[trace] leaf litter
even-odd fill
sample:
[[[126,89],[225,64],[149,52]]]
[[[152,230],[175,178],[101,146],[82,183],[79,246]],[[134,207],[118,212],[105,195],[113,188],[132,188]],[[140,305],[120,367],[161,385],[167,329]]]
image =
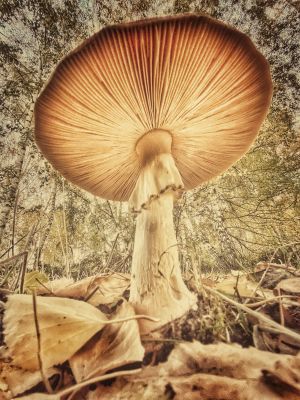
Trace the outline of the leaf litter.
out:
[[[258,398],[269,400],[300,400],[300,338],[299,314],[300,306],[299,285],[300,279],[296,271],[288,271],[283,280],[278,280],[276,274],[282,275],[283,266],[276,268],[258,265],[253,273],[240,276],[234,272],[218,281],[200,286],[197,310],[192,310],[184,316],[147,335],[140,336],[136,313],[125,297],[129,287],[129,278],[118,274],[97,275],[75,283],[64,284],[47,282],[36,287],[33,281],[30,285],[40,294],[36,296],[36,312],[34,311],[32,295],[2,293],[4,313],[2,321],[4,337],[0,354],[0,399],[8,400],[16,397],[31,400],[84,399],[88,400],[105,399],[201,399],[225,399],[248,400]],[[199,283],[188,282],[192,287],[199,287]]]

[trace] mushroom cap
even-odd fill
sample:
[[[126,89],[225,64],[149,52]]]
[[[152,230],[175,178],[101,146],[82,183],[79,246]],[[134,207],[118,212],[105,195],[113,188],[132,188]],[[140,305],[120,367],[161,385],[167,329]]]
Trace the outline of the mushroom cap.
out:
[[[35,134],[37,143],[42,152],[58,171],[68,180],[94,194],[107,199],[124,201],[128,200],[143,167],[136,152],[136,143],[146,133],[155,129],[168,131],[172,136],[172,153],[186,190],[191,189],[225,171],[249,149],[267,112],[271,100],[272,86],[268,63],[246,35],[229,26],[208,17],[189,14],[178,16],[151,19],[106,27],[94,35],[61,61],[36,102],[35,113]]]

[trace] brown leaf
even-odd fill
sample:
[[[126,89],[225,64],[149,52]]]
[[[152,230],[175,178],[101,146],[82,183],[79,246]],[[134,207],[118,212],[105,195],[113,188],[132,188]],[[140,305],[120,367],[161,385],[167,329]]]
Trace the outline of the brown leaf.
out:
[[[276,362],[273,368],[267,370],[263,373],[268,376],[268,379],[274,380],[282,383],[290,387],[297,393],[300,395],[300,356],[287,360],[280,360]]]
[[[0,381],[5,382],[12,395],[15,396],[24,392],[30,389],[42,381],[42,377],[40,371],[31,371],[25,370],[15,366],[8,363],[3,363],[0,375]],[[50,368],[44,372],[46,377],[48,378],[60,372],[54,368]]]
[[[90,339],[94,334],[102,329],[108,318],[100,311],[87,303],[75,300],[55,297],[41,297],[37,296],[37,316],[40,334],[41,352],[41,356],[44,368],[48,368],[54,365],[62,363],[68,359]],[[33,301],[32,296],[17,294],[9,296],[5,308],[5,313],[3,321],[4,325],[5,341],[8,348],[8,356],[12,357],[14,364],[24,369],[33,370],[39,369],[38,354],[38,345],[33,307]]]
[[[297,278],[293,278],[285,279],[279,282],[274,290],[276,294],[277,294],[279,290],[282,294],[286,294],[291,295],[300,296],[300,279],[299,277]]]
[[[32,291],[37,289],[48,282],[48,278],[47,275],[41,272],[35,270],[25,274],[24,284],[24,288],[27,294],[28,293],[32,293]]]
[[[299,400],[299,395],[285,391],[278,394],[259,380],[241,379],[243,380],[203,373],[173,377],[157,377],[145,380],[136,380],[128,382],[119,379],[110,386],[105,386],[99,385],[94,391],[90,391],[85,398],[88,400],[141,400],[139,399],[148,400],[167,400],[171,399],[176,400],[273,400]]]
[[[224,279],[220,282],[215,285],[215,289],[224,293],[228,295],[234,295],[237,291],[240,296],[245,297],[253,297],[254,293],[257,288],[257,283],[249,279],[246,275],[240,275],[239,277],[235,276],[230,276]],[[258,295],[263,295],[267,298],[272,297],[272,293],[270,290],[266,289],[259,288],[256,293]]]
[[[178,344],[170,355],[168,361],[155,367],[147,367],[139,374],[115,382],[109,387],[99,385],[96,390],[88,394],[87,400],[124,400],[151,400],[155,399],[194,400],[254,400],[258,399],[269,400],[299,400],[300,396],[297,394],[299,371],[299,358],[295,357],[275,354],[260,351],[252,348],[248,349],[222,343],[214,345],[203,345],[198,342]]]
[[[17,399],[28,400],[38,400],[42,399],[49,400],[59,400],[64,399],[69,395],[68,399],[70,398],[78,400],[82,400],[82,396],[80,392],[83,389],[88,388],[92,384],[96,384],[99,382],[120,377],[122,376],[125,377],[136,374],[136,373],[140,372],[140,369],[137,369],[129,371],[119,371],[101,376],[98,376],[77,384],[68,387],[54,394],[48,394],[40,393],[30,394],[26,396]]]
[[[254,348],[241,348],[240,346],[221,343],[210,345],[203,345],[198,342],[179,344],[170,354],[167,362],[160,364],[156,367],[147,367],[137,376],[131,379],[136,382],[144,380],[164,378],[165,382],[170,384],[177,395],[176,399],[205,399],[212,398],[216,400],[220,399],[251,400],[258,398],[273,400],[283,399],[272,391],[285,391],[285,399],[300,399],[294,393],[294,388],[289,381],[297,382],[299,364],[298,359],[292,356],[271,353],[258,350]],[[267,371],[274,376],[279,371],[277,367],[278,363],[282,363],[290,368],[286,377],[282,372],[276,384],[268,385],[268,381],[263,379]],[[264,393],[265,397],[257,396],[259,392]],[[232,391],[235,386],[236,394]]]
[[[100,274],[86,278],[82,280],[64,287],[54,290],[54,295],[61,297],[67,297],[79,299],[88,299],[88,302],[93,305],[105,304],[109,304],[115,301],[116,299],[121,297],[124,292],[130,285],[130,277],[125,274],[116,273],[112,274]]]
[[[260,323],[261,324],[253,326],[253,338],[256,349],[272,352],[287,354],[292,355],[296,355],[300,350],[300,346],[299,341],[293,340],[292,338],[288,337],[284,334],[271,332],[269,327],[264,324]]]
[[[113,369],[135,362],[142,361],[144,354],[144,349],[141,344],[139,330],[137,320],[131,320],[129,321],[106,326],[101,333],[97,335],[93,338],[69,360],[72,370],[77,382],[102,374],[107,371]],[[113,318],[117,319],[135,315],[133,307],[125,301],[119,308]]]
[[[204,345],[196,341],[192,343],[183,343],[176,346],[169,356],[168,361],[159,365],[159,376],[177,376],[199,372],[204,373],[212,373],[216,375],[231,377],[238,379],[258,379],[261,375],[262,369],[272,368],[277,360],[289,360],[292,356],[276,354],[261,351],[254,348],[249,348],[245,349],[238,345],[233,345],[222,343],[208,345]],[[143,370],[142,377],[148,377],[154,376],[158,373],[156,367],[150,367]]]
[[[74,281],[73,280],[72,278],[68,278],[65,277],[57,279],[48,282],[43,285],[39,285],[36,290],[36,293],[39,295],[52,293],[54,294],[59,290],[64,288],[69,285],[72,285]]]
[[[118,379],[110,386],[98,385],[96,390],[89,392],[86,396],[86,400],[154,400],[170,400],[169,395],[165,393],[165,388],[166,382],[162,379],[158,379],[142,382],[129,382],[124,379]]]
[[[285,393],[283,398],[281,395],[274,392],[260,381],[256,380],[237,379],[221,376],[205,374],[195,374],[187,377],[173,378],[170,379],[171,388],[175,394],[174,400],[247,400],[253,400],[257,399],[268,400],[299,400],[299,397],[293,394]]]

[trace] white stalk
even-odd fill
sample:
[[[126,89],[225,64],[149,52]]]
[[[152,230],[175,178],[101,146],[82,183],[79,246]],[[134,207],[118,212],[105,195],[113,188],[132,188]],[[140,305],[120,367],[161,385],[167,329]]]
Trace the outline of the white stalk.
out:
[[[173,203],[181,194],[183,190],[183,184],[171,153],[172,137],[169,132],[158,130],[148,132],[137,144],[136,150],[143,168],[130,199],[130,204],[133,210],[140,212],[137,218],[134,249],[133,256],[130,301],[135,307],[137,313],[141,313],[160,319],[157,323],[149,321],[140,321],[140,329],[144,333],[154,329],[181,316],[190,309],[197,299],[187,288],[182,278],[178,256],[178,249],[173,220]]]
[[[151,202],[148,210],[144,210],[139,214],[137,218],[134,253],[133,254],[131,288],[130,300],[134,305],[137,313],[144,313],[160,319],[159,323],[143,320],[140,325],[143,332],[151,330],[181,316],[190,309],[195,302],[195,297],[187,288],[182,278],[178,258],[178,250],[173,221],[173,202],[174,196],[172,192],[168,192]]]

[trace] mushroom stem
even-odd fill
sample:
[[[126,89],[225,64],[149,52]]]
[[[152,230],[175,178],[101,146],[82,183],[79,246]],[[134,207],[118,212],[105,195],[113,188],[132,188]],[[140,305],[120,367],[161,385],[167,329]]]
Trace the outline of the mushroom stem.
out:
[[[158,318],[160,322],[140,321],[140,329],[144,333],[157,328],[181,316],[190,309],[197,299],[187,288],[182,278],[179,264],[177,243],[173,220],[173,201],[181,195],[183,188],[183,184],[171,153],[171,142],[169,133],[157,131],[146,134],[142,142],[138,142],[139,148],[140,160],[143,161],[143,168],[129,202],[133,209],[139,212],[136,224],[135,242],[133,255],[130,300],[135,307],[137,313],[141,313]]]
[[[144,210],[139,214],[137,218],[135,238],[135,244],[133,256],[130,301],[134,306],[137,313],[144,313],[159,318],[160,321],[156,323],[144,320],[139,323],[143,334],[181,316],[190,309],[195,302],[195,297],[187,288],[182,278],[179,264],[177,244],[173,220],[173,208],[174,194],[171,192],[166,192],[157,199],[151,202],[148,210]]]

